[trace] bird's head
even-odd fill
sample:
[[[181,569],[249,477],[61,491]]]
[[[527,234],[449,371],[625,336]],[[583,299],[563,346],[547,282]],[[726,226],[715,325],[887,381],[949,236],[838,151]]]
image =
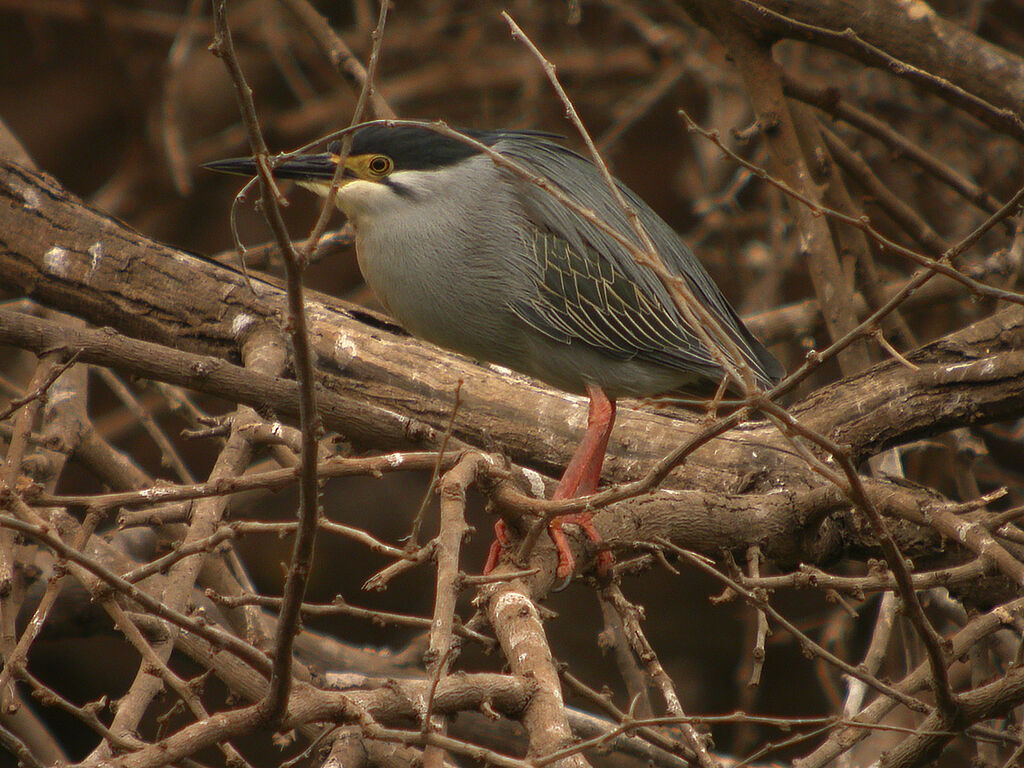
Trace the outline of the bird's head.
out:
[[[417,192],[435,184],[450,170],[466,159],[479,153],[478,149],[462,141],[418,125],[371,123],[359,128],[353,133],[351,146],[339,176],[336,172],[341,158],[341,141],[330,142],[326,152],[287,155],[271,167],[275,178],[294,180],[297,184],[322,196],[327,196],[336,178],[338,190],[335,198],[337,206],[351,217],[370,205],[377,206],[395,196],[408,198]],[[256,165],[252,157],[238,157],[207,163],[204,167],[215,171],[246,176],[256,176]],[[493,144],[490,132],[467,132],[471,137]]]

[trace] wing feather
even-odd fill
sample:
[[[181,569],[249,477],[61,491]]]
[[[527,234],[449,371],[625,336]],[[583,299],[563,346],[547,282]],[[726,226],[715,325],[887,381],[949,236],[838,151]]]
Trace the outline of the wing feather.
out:
[[[530,287],[510,302],[511,310],[538,331],[558,340],[584,342],[617,359],[638,359],[718,380],[723,374],[714,359],[683,319],[661,281],[647,268],[637,265],[626,248],[597,225],[563,205],[548,192],[510,174],[506,174],[526,220],[524,249],[531,258],[516,266],[526,273],[522,284]],[[778,380],[785,372],[772,355],[751,335],[704,268],[675,232],[648,206],[621,183],[618,188],[634,208],[669,270],[685,278],[692,291],[723,325],[764,385]],[[493,147],[533,172],[551,180],[601,220],[629,238],[632,232],[629,222],[595,166],[587,160],[548,138],[509,132]]]

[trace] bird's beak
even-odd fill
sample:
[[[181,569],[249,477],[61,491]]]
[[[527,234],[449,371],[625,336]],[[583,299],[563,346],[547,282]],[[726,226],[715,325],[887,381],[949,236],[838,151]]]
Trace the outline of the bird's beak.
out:
[[[339,156],[329,153],[297,155],[285,159],[271,169],[276,178],[295,180],[299,182],[311,182],[328,183],[334,178]],[[257,176],[256,165],[251,157],[239,157],[210,162],[201,166],[217,172],[246,176]],[[343,172],[343,183],[353,178],[349,173]]]

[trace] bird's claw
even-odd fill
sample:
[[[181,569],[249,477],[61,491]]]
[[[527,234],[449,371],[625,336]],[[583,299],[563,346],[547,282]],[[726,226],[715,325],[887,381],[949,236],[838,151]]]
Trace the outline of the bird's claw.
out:
[[[579,525],[587,537],[599,547],[603,542],[601,536],[592,522],[592,515],[588,513],[579,513],[554,519],[549,526],[549,532],[558,554],[558,565],[556,569],[556,576],[564,582],[555,591],[560,591],[566,587],[571,579],[575,569],[576,561],[562,527],[566,523],[573,523]],[[608,576],[614,563],[614,558],[609,550],[602,548],[597,555],[597,571],[600,577],[604,578]]]
[[[558,557],[558,564],[556,568],[556,577],[559,581],[558,586],[551,591],[558,592],[564,590],[571,582],[576,566],[576,561],[569,542],[562,529],[563,524],[570,523],[577,524],[592,542],[600,546],[603,540],[591,520],[592,516],[586,512],[553,519],[548,527],[550,537],[555,545]],[[499,519],[495,524],[495,540],[491,543],[483,570],[484,575],[491,573],[497,566],[503,551],[509,547],[511,540],[505,522]],[[609,550],[602,548],[597,555],[597,572],[602,579],[608,576],[614,563],[614,558]]]
[[[555,585],[551,587],[549,591],[552,593],[558,593],[565,590],[570,585],[572,581],[573,574],[571,572],[569,575],[563,578]]]

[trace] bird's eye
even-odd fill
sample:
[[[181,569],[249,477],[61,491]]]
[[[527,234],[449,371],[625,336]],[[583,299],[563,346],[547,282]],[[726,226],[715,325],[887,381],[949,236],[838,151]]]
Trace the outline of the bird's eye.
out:
[[[383,176],[391,172],[393,168],[393,162],[389,157],[382,155],[378,155],[371,158],[368,163],[367,167],[371,174],[378,176]]]

